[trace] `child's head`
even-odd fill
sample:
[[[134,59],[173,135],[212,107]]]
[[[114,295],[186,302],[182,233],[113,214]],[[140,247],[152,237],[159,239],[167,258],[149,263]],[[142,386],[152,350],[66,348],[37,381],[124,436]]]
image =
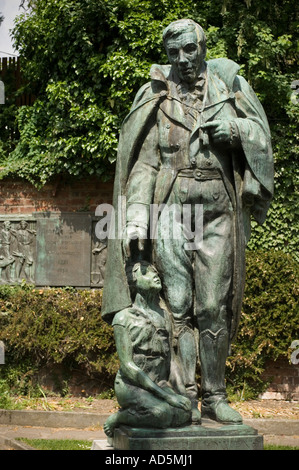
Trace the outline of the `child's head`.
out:
[[[126,271],[129,286],[132,298],[135,298],[137,292],[152,290],[160,291],[162,287],[160,278],[156,269],[152,264],[146,261],[137,261],[139,262],[127,264]]]

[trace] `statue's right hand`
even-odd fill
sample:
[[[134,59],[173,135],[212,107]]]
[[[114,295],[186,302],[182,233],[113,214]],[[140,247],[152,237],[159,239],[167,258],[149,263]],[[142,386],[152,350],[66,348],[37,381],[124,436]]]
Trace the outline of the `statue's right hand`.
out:
[[[186,411],[192,410],[191,409],[191,402],[189,399],[189,398],[179,395],[175,395],[169,394],[166,400],[170,405],[175,407],[183,409]]]
[[[130,245],[132,240],[138,240],[138,249],[141,251],[145,250],[144,249],[145,240],[147,237],[147,229],[134,224],[129,224],[126,228],[125,235],[123,243],[124,252],[126,257],[128,258],[131,256],[131,252]]]

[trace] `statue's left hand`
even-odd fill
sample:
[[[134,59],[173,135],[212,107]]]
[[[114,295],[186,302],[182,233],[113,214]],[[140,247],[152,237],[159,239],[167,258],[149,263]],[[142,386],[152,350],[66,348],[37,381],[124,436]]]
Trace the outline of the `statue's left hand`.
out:
[[[145,240],[147,235],[147,231],[144,227],[140,227],[137,225],[128,225],[126,229],[124,240],[123,242],[123,246],[126,258],[128,258],[131,256],[131,252],[130,245],[131,241],[137,239],[138,241],[138,249],[143,252],[144,248]]]
[[[226,120],[213,120],[215,121],[208,122],[202,125],[201,128],[204,129],[208,129],[210,134],[212,138],[215,143],[229,142],[231,138],[231,126],[230,121]]]

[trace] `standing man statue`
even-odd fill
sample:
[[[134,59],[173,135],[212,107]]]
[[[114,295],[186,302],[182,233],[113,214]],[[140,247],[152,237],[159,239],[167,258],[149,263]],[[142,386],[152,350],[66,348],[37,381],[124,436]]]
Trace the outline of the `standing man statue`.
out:
[[[252,215],[260,225],[264,222],[273,192],[273,161],[269,126],[263,109],[252,89],[242,76],[238,75],[239,66],[228,58],[205,61],[206,41],[202,27],[188,18],[171,23],[163,32],[163,39],[170,65],[153,65],[151,69],[151,81],[141,88],[123,124],[120,139],[114,190],[114,209],[122,196],[126,196],[126,206],[116,210],[115,226],[125,226],[125,232],[109,242],[103,301],[103,318],[110,323],[116,313],[132,305],[125,272],[125,260],[147,259],[154,264],[162,280],[164,298],[173,320],[173,346],[181,364],[182,378],[193,408],[193,422],[200,422],[195,374],[198,349],[201,369],[201,414],[222,423],[237,424],[242,422],[241,416],[228,405],[225,386],[225,365],[231,342],[236,335],[243,296],[245,272],[245,247],[250,235],[250,219]],[[201,205],[203,213],[201,241],[191,246],[181,216],[186,205],[191,208],[191,227],[196,225],[196,207]],[[154,231],[151,226],[151,208],[154,203],[163,206]],[[162,236],[167,228],[165,220],[176,223],[178,236],[174,238]],[[164,210],[168,210],[168,218],[162,217]],[[195,333],[198,328],[199,344]]]
[[[0,265],[2,269],[1,278],[1,283],[8,284],[13,283],[11,276],[11,266],[15,263],[15,259],[12,255],[12,249],[13,243],[16,238],[15,231],[12,229],[10,221],[4,221],[0,236],[1,236],[2,253]]]
[[[32,229],[28,228],[28,224],[25,220],[21,220],[18,229],[14,232],[16,236],[18,244],[18,249],[12,253],[16,258],[16,277],[18,282],[21,283],[22,281],[22,273],[24,273],[26,281],[34,284],[34,281],[32,277],[33,265],[34,265],[33,250],[33,246],[34,238],[36,235],[36,231]]]

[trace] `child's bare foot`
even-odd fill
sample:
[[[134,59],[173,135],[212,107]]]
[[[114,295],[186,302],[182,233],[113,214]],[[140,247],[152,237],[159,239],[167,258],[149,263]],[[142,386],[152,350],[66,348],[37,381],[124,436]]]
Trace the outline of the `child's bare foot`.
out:
[[[201,423],[201,414],[197,406],[197,404],[196,404],[192,406],[192,424],[200,425]]]
[[[108,417],[108,418],[105,422],[103,427],[105,434],[109,437],[113,437],[114,430],[117,426],[118,422],[118,412],[117,412]]]

